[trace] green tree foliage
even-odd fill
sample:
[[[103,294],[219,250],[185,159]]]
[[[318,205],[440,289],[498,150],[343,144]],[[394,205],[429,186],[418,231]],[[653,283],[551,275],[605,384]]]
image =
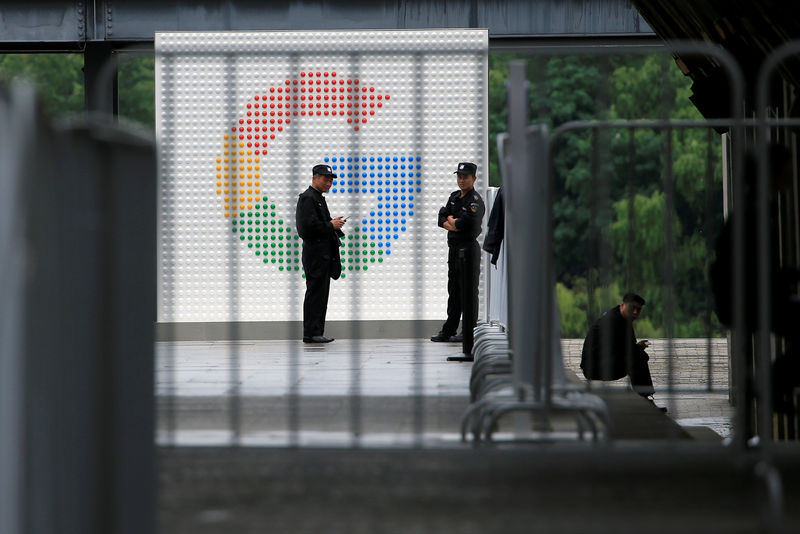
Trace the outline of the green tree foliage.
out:
[[[617,302],[627,290],[643,294],[648,303],[636,326],[638,335],[653,337],[670,333],[681,338],[722,332],[706,301],[706,274],[711,257],[706,236],[715,236],[721,223],[721,161],[719,137],[705,129],[676,129],[671,132],[649,128],[616,128],[596,130],[582,129],[562,133],[555,142],[554,241],[558,297],[561,308],[562,336],[583,337],[591,321]],[[616,57],[527,57],[531,122],[548,124],[552,131],[570,121],[657,119],[700,119],[700,115],[688,99],[690,83],[666,55]],[[511,55],[491,55],[490,60],[490,136],[506,129],[505,82]],[[492,185],[501,182],[492,164]]]
[[[5,54],[0,56],[0,83],[7,84],[14,79],[25,79],[34,85],[42,101],[45,111],[51,115],[80,114],[84,111],[83,57],[79,54]]]
[[[154,58],[150,55],[146,56],[128,54],[119,56],[118,92],[119,114],[121,122],[131,121],[154,130],[155,118],[155,101]]]

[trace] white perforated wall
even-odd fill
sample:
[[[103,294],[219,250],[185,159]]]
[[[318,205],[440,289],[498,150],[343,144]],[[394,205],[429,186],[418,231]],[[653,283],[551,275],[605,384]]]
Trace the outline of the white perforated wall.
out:
[[[446,232],[436,226],[437,212],[457,186],[453,172],[460,160],[478,164],[478,192],[487,186],[487,32],[483,30],[423,30],[419,31],[384,31],[156,33],[156,124],[159,149],[159,322],[277,321],[300,320],[305,287],[294,220],[296,197],[310,185],[312,166],[328,162],[340,176],[326,197],[332,216],[349,215],[342,250],[344,277],[332,282],[328,320],[443,319],[446,306]]]

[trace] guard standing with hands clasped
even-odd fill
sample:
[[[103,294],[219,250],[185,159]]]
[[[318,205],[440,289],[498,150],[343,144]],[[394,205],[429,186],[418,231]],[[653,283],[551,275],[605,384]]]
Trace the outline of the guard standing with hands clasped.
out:
[[[442,342],[454,340],[460,319],[463,314],[462,333],[462,356],[447,358],[452,361],[472,361],[471,351],[473,344],[473,331],[478,315],[478,292],[481,254],[477,239],[482,230],[482,221],[485,211],[485,205],[480,195],[474,188],[477,166],[470,162],[461,162],[456,169],[458,190],[451,193],[445,205],[439,210],[438,225],[447,230],[448,254],[448,288],[447,319],[438,334],[431,337],[431,341]]]
[[[303,241],[302,260],[306,281],[306,290],[303,307],[303,343],[327,343],[334,340],[323,335],[330,287],[330,280],[339,278],[342,270],[339,250],[340,244],[339,238],[345,235],[341,230],[346,220],[342,217],[331,218],[325,199],[322,194],[329,190],[336,175],[328,165],[315,165],[312,171],[312,184],[299,196],[296,208],[296,228]]]

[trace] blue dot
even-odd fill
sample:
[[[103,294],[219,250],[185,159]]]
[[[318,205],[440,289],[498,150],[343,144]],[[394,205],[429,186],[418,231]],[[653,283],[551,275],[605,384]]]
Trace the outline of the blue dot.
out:
[[[375,160],[374,156],[371,156],[370,159],[371,162],[375,161]]]
[[[403,163],[400,167],[401,169],[405,169],[406,167]]]
[[[352,173],[347,173],[347,177],[352,177]]]
[[[362,219],[362,224],[366,225],[367,224],[367,220],[366,219]]]
[[[393,213],[394,216],[397,216],[398,214],[397,210],[396,212],[395,210]],[[396,205],[395,206],[396,208]]]
[[[380,202],[377,206],[378,208],[382,208],[382,204]],[[380,212],[379,213],[380,215]]]
[[[384,229],[380,226],[378,226],[377,229],[378,232],[382,232],[383,230]]]
[[[370,224],[374,224],[375,223],[375,219],[370,219]]]
[[[407,207],[406,206],[405,202],[404,204],[403,202],[400,207],[403,208]]]
[[[352,192],[352,188],[348,188],[347,190],[349,194],[350,193]]]
[[[325,157],[324,160],[326,162],[330,161],[329,160],[329,157]]]
[[[367,191],[366,187],[365,189],[364,187],[361,191],[362,193],[366,193]]]
[[[401,223],[404,224],[406,224],[406,220],[404,217],[402,220],[401,218]]]
[[[378,235],[377,238],[378,240],[382,240],[383,238],[383,236],[382,235]],[[387,245],[388,247],[388,242]],[[374,240],[374,237],[373,238]]]
[[[374,180],[370,180],[370,185],[375,185],[375,181]]]
[[[370,164],[369,168],[372,170],[376,167],[372,164]]]
[[[421,185],[421,180],[417,180],[417,184],[420,185]],[[413,181],[411,181],[409,182],[413,184]]]
[[[413,200],[414,197],[411,195],[409,195],[409,200]],[[409,205],[412,206],[414,205]]]
[[[366,157],[362,157],[362,162],[366,162],[367,160],[367,158]]]
[[[405,177],[405,172],[402,172],[400,173],[401,177]]]
[[[398,192],[398,188],[394,187],[396,188],[393,188],[393,192],[397,193]]]
[[[420,155],[419,157],[418,155],[416,158],[417,161],[420,161],[421,159]]]
[[[391,245],[390,241],[389,243],[388,241],[386,244],[386,247],[390,247]],[[387,251],[387,255],[389,252],[390,251]]]
[[[374,188],[370,188],[370,193],[374,193],[375,191],[375,189]]]
[[[331,191],[331,193],[336,193],[336,188],[332,188]]]
[[[399,220],[398,222],[398,219],[395,218],[393,221],[394,224],[398,224]],[[395,216],[397,213],[398,212],[395,212]],[[396,232],[396,227],[395,230]]]
[[[398,234],[394,234],[394,238],[396,241],[399,237],[399,235]]]
[[[378,157],[377,160],[377,161],[381,162],[382,161],[382,157]]]
[[[397,170],[398,169],[398,165],[396,163],[394,166],[393,164],[393,169]]]
[[[378,247],[383,247],[383,243],[381,242],[382,243],[378,243]]]
[[[336,162],[337,160],[337,158],[336,157],[332,157],[331,160],[332,162]]]
[[[363,172],[362,175],[362,177],[366,178],[367,177],[367,173],[365,172]]]
[[[399,159],[402,161],[406,161],[406,157],[404,156],[403,156]]]
[[[347,161],[350,162],[352,161],[352,157],[347,157]]]
[[[396,161],[394,162],[398,161],[398,159],[396,155],[393,159],[393,161]]]
[[[398,200],[398,196],[396,195],[395,194],[392,198],[394,199],[392,200]]]
[[[370,213],[370,216],[374,216],[375,214],[374,210],[373,212],[372,210]]]
[[[382,193],[383,191],[383,189],[382,188],[378,188],[378,193]]]
[[[402,216],[405,216],[406,214],[405,210],[404,212],[403,210],[401,213]]]
[[[383,173],[382,172],[378,172],[377,175],[378,177],[382,177]]]
[[[421,175],[420,171],[419,173],[418,171],[417,176],[420,177]]]
[[[413,203],[409,203],[409,208],[413,208],[414,207]]]
[[[406,192],[406,188],[404,186],[402,189],[401,187],[401,192],[404,193]],[[403,195],[403,200],[405,200],[405,198]]]
[[[402,225],[401,229],[404,233],[406,230],[406,228],[407,227],[403,226]]]
[[[413,211],[409,211],[409,216],[413,216],[414,215]]]

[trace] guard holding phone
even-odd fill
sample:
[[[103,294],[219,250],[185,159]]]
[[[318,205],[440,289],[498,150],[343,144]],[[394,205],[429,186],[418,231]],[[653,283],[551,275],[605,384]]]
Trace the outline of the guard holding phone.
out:
[[[438,225],[447,230],[448,254],[448,288],[447,319],[438,334],[431,337],[431,341],[438,342],[450,341],[456,334],[460,319],[463,314],[462,337],[463,360],[470,360],[473,341],[473,331],[478,315],[478,292],[481,254],[477,239],[482,230],[482,222],[485,211],[485,205],[480,195],[475,189],[477,166],[470,162],[461,162],[456,169],[458,190],[451,193],[445,205],[439,210]]]
[[[329,165],[315,165],[312,171],[312,184],[299,196],[296,208],[296,228],[303,241],[302,260],[306,281],[306,290],[303,308],[303,343],[327,343],[334,340],[323,335],[330,287],[330,280],[339,278],[342,270],[339,250],[340,246],[340,237],[345,236],[341,229],[345,223],[344,217],[331,218],[323,193],[327,192],[331,187],[333,179],[337,177]]]

